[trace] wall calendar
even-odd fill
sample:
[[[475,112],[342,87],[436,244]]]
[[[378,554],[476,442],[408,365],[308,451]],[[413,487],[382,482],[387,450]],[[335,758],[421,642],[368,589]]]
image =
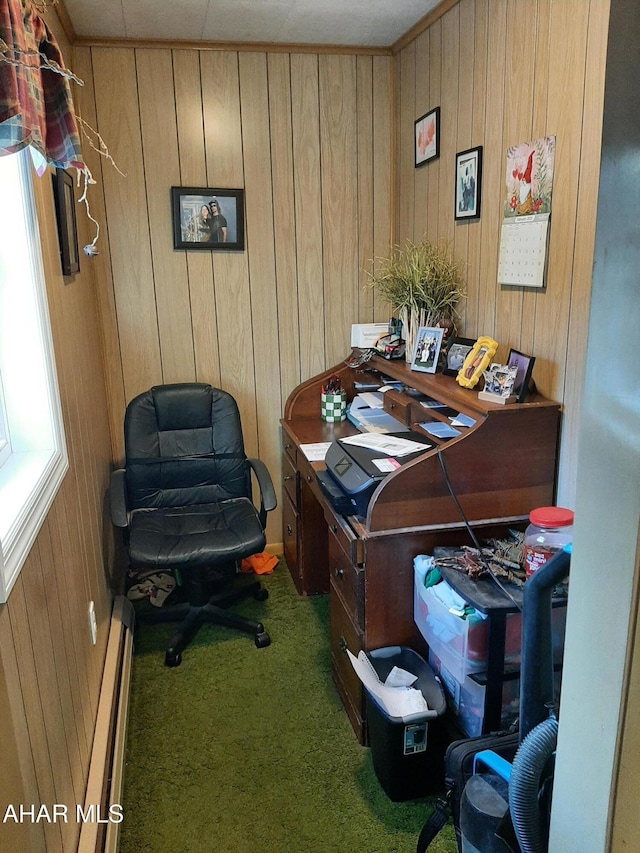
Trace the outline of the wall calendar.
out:
[[[548,237],[549,213],[505,219],[502,224],[498,270],[498,283],[508,285],[539,288],[544,286]]]
[[[506,193],[504,205],[504,215],[501,233],[498,269],[498,284],[540,288],[544,286],[545,278],[555,152],[555,135],[513,146],[507,150],[506,174]]]

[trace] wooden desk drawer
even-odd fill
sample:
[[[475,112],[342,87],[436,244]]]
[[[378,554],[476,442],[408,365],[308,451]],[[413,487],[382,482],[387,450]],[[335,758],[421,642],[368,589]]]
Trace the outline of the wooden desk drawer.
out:
[[[349,557],[344,551],[334,535],[329,535],[329,568],[333,589],[338,591],[348,612],[359,629],[364,629],[364,610],[363,606],[364,596],[364,570],[354,565]]]
[[[330,594],[330,632],[332,660],[334,671],[334,678],[337,685],[344,705],[359,738],[362,742],[362,725],[365,715],[364,689],[347,655],[347,648],[356,658],[362,647],[362,634],[352,622],[339,597],[332,588]]]
[[[383,402],[383,409],[403,424],[410,424],[411,399],[401,391],[390,389],[384,393]]]
[[[282,447],[283,453],[287,455],[295,468],[297,465],[297,449],[295,443],[283,429],[282,436]]]
[[[283,486],[295,507],[298,508],[298,473],[288,454],[286,452],[282,454],[282,478]]]
[[[362,548],[362,542],[347,522],[344,517],[337,515],[330,507],[325,505],[324,510],[324,516],[330,532],[337,541],[340,546],[351,562],[357,565],[363,563]]]
[[[295,506],[285,492],[282,504],[283,534],[283,549],[285,561],[299,593],[301,592],[302,584],[300,574],[299,545],[298,538],[299,516]]]

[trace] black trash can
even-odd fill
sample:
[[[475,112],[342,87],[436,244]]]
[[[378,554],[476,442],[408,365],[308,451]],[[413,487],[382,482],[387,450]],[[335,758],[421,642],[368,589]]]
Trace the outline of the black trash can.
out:
[[[413,686],[422,692],[430,710],[401,717],[392,717],[367,690],[366,695],[368,731],[374,769],[379,782],[388,797],[395,802],[419,798],[444,789],[444,754],[448,740],[442,718],[446,709],[445,695],[437,676],[423,658],[410,648],[397,646],[378,649],[366,654],[383,684],[395,665],[419,677]]]

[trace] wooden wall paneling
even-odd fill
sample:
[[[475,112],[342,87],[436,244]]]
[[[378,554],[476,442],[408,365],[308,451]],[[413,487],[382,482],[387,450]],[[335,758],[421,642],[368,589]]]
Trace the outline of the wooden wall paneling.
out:
[[[239,76],[242,107],[242,124],[246,211],[247,249],[253,331],[253,359],[255,366],[255,397],[257,412],[258,440],[258,454],[270,471],[275,482],[279,482],[281,445],[278,427],[283,405],[280,389],[280,360],[274,237],[274,209],[272,189],[267,69],[266,53],[244,52],[239,54]],[[281,530],[281,517],[278,511],[269,516],[268,541],[280,539],[276,532]]]
[[[122,417],[125,406],[125,394],[123,372],[123,361],[118,333],[117,314],[112,279],[109,233],[104,193],[103,167],[110,170],[115,168],[95,151],[85,137],[81,136],[83,156],[97,185],[89,187],[87,197],[91,214],[99,224],[99,235],[96,247],[100,254],[90,259],[81,255],[80,261],[82,274],[90,264],[93,274],[93,285],[100,318],[99,326],[103,357],[103,370],[110,404],[107,408],[110,428],[113,459],[122,459],[124,454],[122,434]],[[93,129],[97,129],[96,103],[93,80],[92,58],[90,48],[75,48],[73,54],[74,69],[84,82],[84,86],[72,90],[79,114]],[[84,208],[78,208],[77,213],[80,246],[93,241],[95,234],[93,223],[82,224],[85,219]],[[99,149],[99,142],[93,139],[95,147]],[[87,134],[92,135],[91,131],[87,129]]]
[[[329,367],[325,357],[324,326],[323,272],[320,153],[318,57],[308,54],[291,54],[291,81],[294,182],[296,217],[296,248],[300,329],[301,380],[305,380]]]
[[[98,129],[103,137],[109,140],[109,151],[126,177],[110,169],[102,170],[109,229],[113,280],[122,355],[126,401],[161,380],[162,372],[157,322],[149,322],[149,318],[156,318],[156,309],[142,151],[134,52],[127,49],[94,48],[92,52]]]
[[[357,290],[359,281],[358,266],[357,146],[358,142],[356,114],[356,56],[320,55],[319,60],[319,81],[322,193],[323,251],[325,313],[325,357],[330,365],[342,360],[349,344],[351,323],[357,318],[358,300]]]
[[[66,581],[63,538],[60,529],[64,517],[57,502],[43,525],[42,535],[49,537],[51,565],[58,581],[58,599],[61,622],[64,627],[62,639],[66,650],[66,663],[72,688],[71,697],[78,740],[78,747],[84,771],[88,768],[92,742],[91,738],[93,721],[86,661],[88,648],[86,615],[80,612],[80,608],[75,606],[76,600]]]
[[[74,658],[69,649],[66,640],[69,633],[68,625],[63,618],[60,603],[60,597],[66,595],[65,576],[59,574],[57,561],[54,559],[48,525],[46,521],[40,532],[36,546],[39,558],[42,589],[44,595],[48,620],[48,625],[40,626],[45,642],[48,635],[53,657],[55,682],[59,698],[62,723],[65,736],[70,772],[70,782],[75,802],[83,802],[87,761],[86,743],[81,725],[81,709],[77,707],[73,697],[76,687],[72,682],[71,674],[76,674]]]
[[[483,158],[496,156],[494,152],[489,152],[485,144],[486,122],[487,59],[488,45],[488,4],[482,0],[473,0],[474,17],[473,24],[474,46],[473,82],[472,91],[473,98],[472,109],[472,129],[471,146],[483,145]],[[487,249],[482,240],[482,217],[486,211],[486,203],[484,195],[485,177],[483,169],[482,189],[481,218],[469,226],[467,281],[467,297],[464,301],[461,329],[463,335],[470,338],[477,338],[480,334],[478,328],[481,258],[483,251]]]
[[[532,114],[534,74],[538,62],[523,62],[523,58],[535,47],[537,0],[508,0],[506,16],[504,111],[502,151],[506,151],[509,146],[532,140]],[[496,361],[504,363],[510,346],[521,350],[521,333],[523,296],[524,288],[500,284],[497,290],[495,336],[500,345]],[[531,26],[522,26],[523,19]]]
[[[606,2],[592,2],[589,14],[584,92],[589,94],[584,98],[577,208],[579,212],[576,222],[576,233],[573,263],[573,276],[564,391],[565,413],[562,430],[562,458],[559,473],[558,493],[564,505],[575,506],[575,478],[573,474],[577,469],[578,459],[577,455],[581,405],[585,371],[585,362],[595,238],[603,114],[605,73],[610,2]]]
[[[170,50],[137,50],[136,55],[137,88],[139,103],[141,136],[144,164],[144,176],[150,236],[152,265],[162,368],[162,381],[166,383],[190,381],[195,380],[195,363],[190,302],[186,269],[186,251],[173,249],[172,216],[168,215],[171,205],[171,186],[180,186],[180,180],[172,57]]]
[[[399,54],[399,84],[397,141],[398,151],[397,192],[397,231],[396,240],[401,245],[414,238],[414,206],[416,174],[415,159],[415,120],[420,117],[416,114],[415,96],[416,66],[416,44],[413,42]],[[430,163],[419,167],[421,169],[429,169]]]
[[[50,614],[52,592],[45,588],[40,549],[37,545],[32,550],[21,574],[24,589],[29,636],[35,663],[35,673],[42,706],[43,719],[56,796],[55,803],[76,804],[78,792],[74,789],[70,745],[72,741],[66,728],[59,680],[60,674],[56,659],[55,641],[56,637],[51,625]],[[79,830],[75,821],[61,824],[63,850],[75,849]]]
[[[541,393],[554,399],[563,399],[567,340],[572,287],[572,277],[580,159],[586,60],[585,50],[590,4],[574,0],[573,2],[553,3],[550,42],[548,129],[556,136],[556,147],[552,209],[549,241],[547,285],[545,291],[538,294],[534,343],[536,383]]]
[[[538,0],[537,8],[535,65],[534,76],[532,130],[531,139],[541,138],[547,134],[547,114],[549,83],[549,59],[551,7],[553,0]],[[535,289],[525,288],[523,293],[522,314],[522,322],[519,349],[524,352],[534,354],[535,317],[537,304],[537,294]]]
[[[455,196],[457,177],[455,162],[455,154],[472,147],[473,131],[473,111],[475,98],[474,85],[474,26],[475,4],[472,0],[461,0],[459,7],[459,62],[458,85],[458,115],[455,153],[452,158],[453,166],[453,180],[450,195],[450,216],[455,217]],[[477,220],[457,220],[453,219],[454,225],[453,256],[468,267],[469,239],[470,231],[477,227]],[[466,299],[459,306],[460,320],[459,325],[462,330],[465,320]],[[465,282],[467,277],[465,269]]]
[[[31,640],[27,603],[23,586],[24,578],[33,567],[29,556],[12,590],[8,605],[20,684],[28,728],[28,734],[37,782],[39,803],[62,803],[62,792],[58,792],[55,785],[51,754],[45,722],[46,692],[39,684],[36,660],[36,652]],[[64,850],[60,823],[44,823],[44,831],[47,850]]]
[[[429,30],[429,51],[426,60],[428,64],[429,94],[429,102],[428,110],[441,106],[442,64],[442,23],[439,18]],[[429,183],[428,188],[426,232],[427,238],[433,242],[437,242],[439,238],[438,230],[440,201],[440,158],[430,162],[422,168],[429,169]]]
[[[273,210],[277,212],[273,221],[278,317],[278,335],[280,355],[280,392],[283,401],[300,382],[300,322],[298,308],[298,296],[296,258],[296,215],[294,183],[290,56],[286,53],[267,54],[268,93]]]
[[[102,529],[97,530],[103,515],[101,502],[96,497],[96,484],[100,481],[106,489],[109,442],[106,411],[103,393],[103,373],[99,347],[94,346],[99,334],[95,320],[96,305],[88,286],[92,278],[90,269],[66,287],[60,274],[51,184],[38,181],[34,185],[34,195],[39,226],[57,370],[69,463],[69,469],[54,503],[67,499],[73,534],[73,549],[66,554],[65,578],[77,578],[73,591],[83,594],[77,606],[85,621],[89,601],[94,600],[98,625],[103,627],[110,615],[110,596],[101,559],[103,552]],[[100,643],[88,663],[95,693],[99,690],[101,666],[98,660],[107,633],[102,630]],[[87,411],[102,412],[102,424],[99,430],[89,429]],[[102,445],[104,449],[102,477],[99,481],[94,456]]]
[[[457,126],[459,114],[460,34],[460,8],[458,3],[442,19],[442,64],[440,130],[439,190],[438,240],[453,246],[455,220],[453,212],[453,198],[456,144],[458,135]]]
[[[0,717],[3,723],[0,733],[0,746],[3,759],[3,771],[0,775],[0,799],[6,806],[10,803],[16,807],[21,803],[27,804],[41,802],[29,730],[22,693],[8,604],[0,605]],[[27,821],[20,823],[9,820],[2,827],[3,846],[8,850],[27,850],[31,853],[45,853],[46,847],[43,822]]]
[[[73,560],[85,594],[80,610],[86,618],[88,602],[94,600],[98,626],[103,627],[110,617],[110,596],[103,563],[103,493],[107,487],[109,444],[108,418],[104,396],[102,355],[100,346],[95,343],[101,339],[96,314],[96,302],[90,288],[93,282],[91,268],[65,286],[59,271],[59,260],[51,189],[48,182],[35,184],[35,195],[57,368],[70,469],[61,488],[61,494],[69,494],[67,483],[74,487],[71,502],[75,534]],[[101,667],[94,662],[92,668],[98,690]],[[100,638],[106,640],[106,631],[102,630]],[[98,414],[101,421],[91,423]],[[102,472],[97,470],[100,457]]]
[[[200,52],[191,50],[174,50],[173,55],[173,79],[176,113],[180,186],[208,187],[206,167],[200,63]],[[220,363],[212,254],[205,251],[185,251],[194,354],[196,381],[208,382],[216,387],[220,386]]]
[[[241,415],[246,449],[250,456],[258,452],[255,373],[253,357],[251,308],[247,254],[246,247],[244,251],[217,251],[213,253],[215,292],[218,326],[221,386],[233,394],[237,401]],[[201,69],[208,187],[244,188],[242,145],[241,111],[237,52],[201,52]],[[247,248],[251,236],[245,228],[245,244]]]
[[[420,34],[415,42],[415,92],[414,121],[429,111],[431,107],[429,89],[430,80],[429,51],[429,30]],[[423,238],[427,230],[427,220],[428,200],[430,187],[429,180],[430,171],[429,165],[414,169],[414,196],[413,229],[412,240],[417,243]],[[412,152],[412,162],[414,157],[414,152]]]
[[[83,729],[89,756],[93,739],[93,729],[97,712],[99,688],[101,680],[101,670],[97,665],[97,657],[102,664],[103,657],[93,654],[93,648],[90,643],[87,624],[87,610],[88,600],[84,582],[66,583],[66,603],[69,614],[68,628],[71,632],[78,671],[78,678],[76,684],[82,704],[83,714],[77,718],[79,728]],[[82,570],[82,556],[75,547],[77,528],[75,524],[73,483],[65,481],[49,515],[51,538],[58,570],[63,572],[65,577],[80,578]]]
[[[397,206],[396,191],[396,155],[395,138],[393,134],[395,103],[393,99],[394,61],[389,57],[373,56],[373,166],[374,184],[373,205],[369,215],[373,215],[373,247],[372,258],[384,256],[393,242],[395,234],[395,210]],[[374,292],[374,322],[386,322],[390,315],[388,304],[376,297]]]
[[[486,114],[486,126],[483,157],[483,194],[481,226],[483,251],[481,256],[478,322],[477,334],[493,336],[495,332],[495,305],[497,289],[497,276],[498,248],[503,214],[505,159],[502,130],[504,103],[506,18],[506,3],[488,3],[488,22]]]
[[[376,132],[374,121],[373,58],[366,56],[357,56],[356,60],[357,180],[357,213],[358,235],[357,243],[358,251],[357,274],[357,312],[353,322],[366,323],[374,322],[374,292],[368,285],[368,274],[372,269],[374,232],[374,220],[371,214],[374,204],[374,140]],[[348,351],[349,340],[343,351]]]

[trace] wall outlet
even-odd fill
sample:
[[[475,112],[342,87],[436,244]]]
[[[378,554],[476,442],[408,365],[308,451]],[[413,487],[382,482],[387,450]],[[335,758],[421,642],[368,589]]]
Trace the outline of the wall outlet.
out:
[[[90,600],[88,611],[88,621],[91,640],[92,644],[95,645],[97,641],[97,623],[96,619],[94,602]]]

